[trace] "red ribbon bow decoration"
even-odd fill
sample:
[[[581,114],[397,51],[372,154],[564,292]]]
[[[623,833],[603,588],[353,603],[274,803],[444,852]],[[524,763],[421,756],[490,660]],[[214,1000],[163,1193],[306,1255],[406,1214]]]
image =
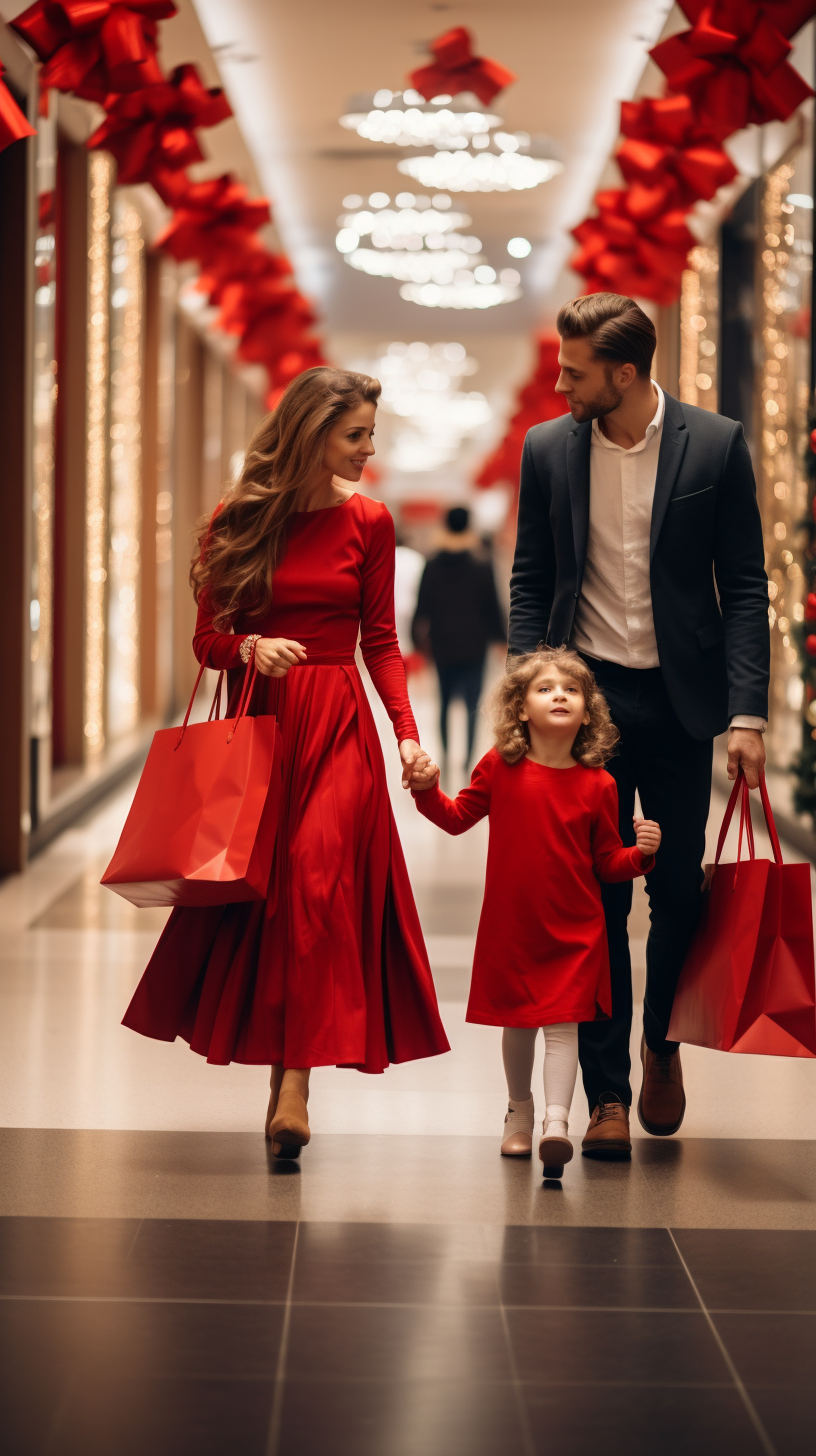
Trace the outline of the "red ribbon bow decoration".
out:
[[[156,54],[157,21],[177,14],[173,0],[37,0],[10,24],[31,46],[43,64],[40,74],[40,87],[74,92],[82,98],[104,103],[109,93],[139,90],[163,80]]]
[[[625,139],[616,152],[616,160],[628,185],[626,212],[635,221],[650,221],[669,211],[689,207],[699,199],[710,200],[719,188],[737,177],[737,169],[721,146],[696,126],[692,104],[686,95],[621,103],[621,131]]]
[[[434,57],[433,63],[419,68],[408,74],[411,85],[427,100],[442,94],[453,96],[465,91],[472,91],[486,107],[499,92],[517,79],[515,74],[495,60],[473,55],[471,35],[466,28],[459,26],[450,30],[432,42],[429,48]]]
[[[476,479],[477,487],[486,488],[505,481],[517,486],[519,477],[522,452],[527,432],[533,425],[563,415],[568,409],[562,396],[554,392],[560,371],[558,361],[560,340],[557,334],[545,333],[538,337],[536,368],[531,378],[518,395],[516,411],[512,417],[503,440],[484,463]]]
[[[792,48],[788,38],[816,9],[811,0],[791,0],[781,4],[771,0],[759,5],[753,0],[715,0],[708,5],[699,0],[680,0],[681,8],[691,23],[691,29],[669,38],[652,49],[649,54],[664,73],[672,91],[689,93],[698,118],[719,140],[753,122],[786,121],[803,101],[815,93],[787,60]]]
[[[207,295],[210,304],[218,306],[224,301],[226,288],[233,283],[241,283],[248,287],[261,282],[291,276],[293,271],[288,257],[283,253],[270,253],[258,238],[248,237],[246,245],[237,252],[226,253],[210,262],[206,272],[199,275],[195,285],[198,290]]]
[[[132,184],[151,181],[156,173],[162,185],[167,172],[176,171],[202,159],[204,155],[195,135],[195,128],[217,124],[232,115],[230,105],[220,88],[205,89],[195,65],[187,64],[176,67],[169,79],[139,91],[109,97],[109,115],[87,142],[89,149],[104,149],[112,153],[118,163],[118,182]]]
[[[581,246],[570,262],[570,267],[585,277],[588,292],[608,291],[649,299],[660,305],[668,305],[677,298],[687,254],[696,241],[687,228],[684,211],[677,209],[649,221],[633,220],[627,209],[628,193],[623,189],[607,189],[596,194],[597,216],[584,221],[572,231]]]
[[[0,152],[16,141],[36,134],[36,129],[31,126],[6,85],[1,78],[5,69],[0,63]]]
[[[219,261],[231,255],[234,259],[243,251],[254,246],[253,234],[272,220],[269,204],[266,198],[249,199],[246,187],[227,173],[219,178],[187,185],[168,226],[156,241],[156,246],[180,261],[197,260],[206,272],[219,267]]]

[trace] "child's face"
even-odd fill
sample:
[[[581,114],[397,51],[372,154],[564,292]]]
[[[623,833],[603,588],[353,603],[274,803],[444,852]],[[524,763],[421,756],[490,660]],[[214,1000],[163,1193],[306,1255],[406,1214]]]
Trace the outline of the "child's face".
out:
[[[546,665],[531,681],[519,716],[521,720],[529,722],[532,730],[549,734],[555,733],[571,742],[577,735],[582,724],[589,722],[584,695],[578,682],[555,665]]]

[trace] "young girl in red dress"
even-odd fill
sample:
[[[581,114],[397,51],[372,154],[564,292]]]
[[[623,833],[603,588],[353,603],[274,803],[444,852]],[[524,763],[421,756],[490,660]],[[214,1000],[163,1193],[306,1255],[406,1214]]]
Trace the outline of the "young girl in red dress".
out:
[[[502,1045],[509,1096],[501,1153],[507,1156],[530,1156],[535,1119],[531,1080],[537,1031],[543,1027],[545,1041],[544,1086],[546,1113],[539,1149],[545,1176],[559,1177],[574,1153],[568,1135],[568,1117],[578,1068],[578,1023],[611,1015],[608,950],[599,881],[625,881],[650,871],[661,837],[655,822],[635,819],[636,847],[623,847],[619,834],[616,782],[603,769],[618,737],[591,671],[579,656],[564,647],[540,650],[516,660],[497,688],[493,700],[495,745],[474,769],[470,784],[453,801],[439,790],[437,766],[428,764],[411,785],[419,811],[448,833],[459,834],[489,814],[490,830],[485,891],[475,951],[467,1021],[504,1027]]]
[[[265,1063],[272,1068],[266,1131],[277,1157],[296,1157],[310,1137],[307,1109],[310,1068],[336,1064],[378,1074],[391,1063],[432,1056],[448,1050],[425,947],[389,800],[380,741],[354,656],[359,634],[364,663],[394,726],[406,788],[416,767],[431,762],[419,747],[394,620],[395,527],[385,506],[353,490],[370,456],[380,384],[366,375],[317,367],[296,378],[250,440],[242,474],[202,533],[191,573],[199,613],[193,644],[198,662],[229,671],[229,714],[235,711],[247,667],[254,661],[260,674],[249,711],[276,715],[281,732],[283,795],[267,901],[173,910],[124,1018],[125,1025],[149,1037],[171,1041],[179,1035],[211,1063]]]

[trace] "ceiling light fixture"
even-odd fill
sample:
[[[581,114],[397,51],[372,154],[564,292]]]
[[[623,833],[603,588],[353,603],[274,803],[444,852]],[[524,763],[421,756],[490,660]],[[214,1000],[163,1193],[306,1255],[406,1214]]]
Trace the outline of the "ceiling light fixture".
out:
[[[517,151],[482,151],[476,154],[466,151],[441,150],[432,155],[407,158],[398,163],[398,170],[428,188],[443,188],[453,192],[481,192],[527,190],[539,186],[563,171],[563,164],[551,157],[536,157]]]
[[[377,92],[356,97],[349,103],[349,111],[340,118],[340,124],[369,141],[398,146],[432,146],[457,149],[466,147],[474,137],[489,136],[490,130],[502,126],[502,117],[485,109],[472,93],[463,93],[455,98],[441,94],[428,102],[416,91],[393,92],[382,88]]]

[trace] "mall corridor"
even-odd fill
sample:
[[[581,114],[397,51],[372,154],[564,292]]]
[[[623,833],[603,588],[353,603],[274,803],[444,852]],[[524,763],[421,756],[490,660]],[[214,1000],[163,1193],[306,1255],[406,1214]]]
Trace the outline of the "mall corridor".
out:
[[[647,1453],[656,1421],[666,1456],[732,1451],[800,1456],[812,1440],[816,1307],[816,1090],[809,1062],[682,1049],[690,1107],[680,1137],[658,1141],[635,1131],[632,1164],[573,1160],[560,1182],[542,1182],[538,1162],[503,1160],[498,1152],[506,1098],[497,1029],[464,1024],[464,1007],[483,877],[484,825],[453,841],[420,818],[399,785],[393,748],[383,734],[392,791],[452,1051],[443,1057],[390,1068],[381,1078],[325,1068],[315,1071],[309,1116],[315,1133],[298,1164],[275,1164],[262,1135],[267,1078],[262,1068],[208,1066],[181,1041],[168,1045],[136,1037],[118,1023],[167,913],[135,909],[97,884],[127,807],[129,788],[46,850],[24,875],[0,887],[0,1275],[4,1449],[67,1456],[223,1456],[513,1456]],[[423,740],[434,744],[435,701],[427,673],[414,693]],[[639,890],[633,925],[633,959],[641,988],[647,911]],[[570,1131],[576,1146],[585,1129],[585,1100],[576,1093]],[[723,801],[715,796],[711,824],[717,828]]]
[[[816,337],[812,260],[816,182],[816,0],[0,0],[0,1456],[815,1456],[816,1444]],[[754,784],[753,840],[738,809],[702,898],[728,801],[728,766]],[[785,860],[760,809],[763,772]]]

